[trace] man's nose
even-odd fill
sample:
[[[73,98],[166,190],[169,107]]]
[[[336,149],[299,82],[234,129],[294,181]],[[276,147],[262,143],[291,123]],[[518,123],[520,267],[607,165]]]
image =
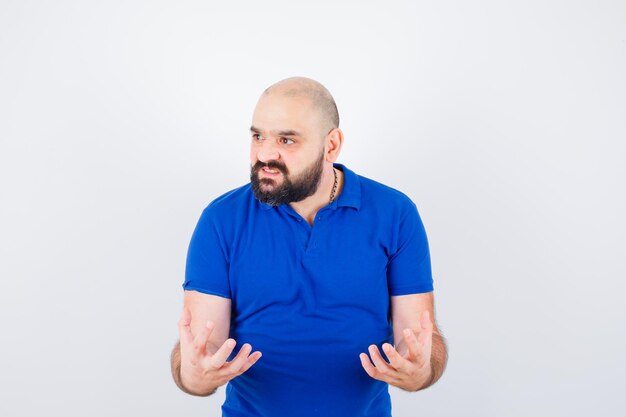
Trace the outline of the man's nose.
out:
[[[262,143],[257,149],[257,156],[258,160],[264,163],[268,161],[275,160],[279,159],[279,153],[277,147],[272,141],[268,140]]]

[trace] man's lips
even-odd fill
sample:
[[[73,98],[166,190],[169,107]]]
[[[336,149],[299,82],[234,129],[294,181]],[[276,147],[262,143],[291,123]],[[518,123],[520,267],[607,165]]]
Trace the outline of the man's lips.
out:
[[[271,172],[266,169],[268,168],[262,167],[259,171],[265,175],[268,176],[272,177],[273,176],[277,176],[282,173],[281,172],[281,171],[275,168],[270,171],[274,171],[275,172]]]

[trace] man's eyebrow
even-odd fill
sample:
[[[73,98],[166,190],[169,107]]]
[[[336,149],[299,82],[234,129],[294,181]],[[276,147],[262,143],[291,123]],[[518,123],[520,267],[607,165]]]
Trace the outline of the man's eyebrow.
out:
[[[297,136],[301,137],[302,136],[300,132],[290,129],[286,130],[275,130],[270,133],[272,133],[277,136]],[[261,134],[261,130],[253,126],[251,126],[249,131],[259,134]]]

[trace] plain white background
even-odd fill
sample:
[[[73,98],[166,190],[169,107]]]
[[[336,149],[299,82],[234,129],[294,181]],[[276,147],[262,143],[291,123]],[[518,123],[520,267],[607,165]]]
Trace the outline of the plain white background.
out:
[[[0,295],[2,340],[0,360],[1,416],[70,415],[218,416],[225,389],[208,398],[189,397],[177,390],[170,377],[169,354],[177,339],[187,245],[200,212],[214,197],[249,181],[248,130],[256,100],[267,85],[300,74],[320,81],[335,95],[346,140],[339,160],[358,173],[404,191],[416,202],[430,238],[438,323],[448,339],[450,360],[441,382],[422,392],[410,394],[391,388],[394,416],[610,416],[624,411],[623,378],[626,373],[624,292],[626,236],[625,223],[626,5],[619,1],[488,1],[344,2],[72,1],[1,1],[0,8]]]

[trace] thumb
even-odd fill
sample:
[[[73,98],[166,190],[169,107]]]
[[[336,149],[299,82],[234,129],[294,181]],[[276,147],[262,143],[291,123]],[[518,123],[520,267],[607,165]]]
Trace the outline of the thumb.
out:
[[[193,337],[190,326],[191,320],[191,313],[189,309],[184,305],[181,317],[179,321],[179,335],[182,343],[189,344],[193,341]]]

